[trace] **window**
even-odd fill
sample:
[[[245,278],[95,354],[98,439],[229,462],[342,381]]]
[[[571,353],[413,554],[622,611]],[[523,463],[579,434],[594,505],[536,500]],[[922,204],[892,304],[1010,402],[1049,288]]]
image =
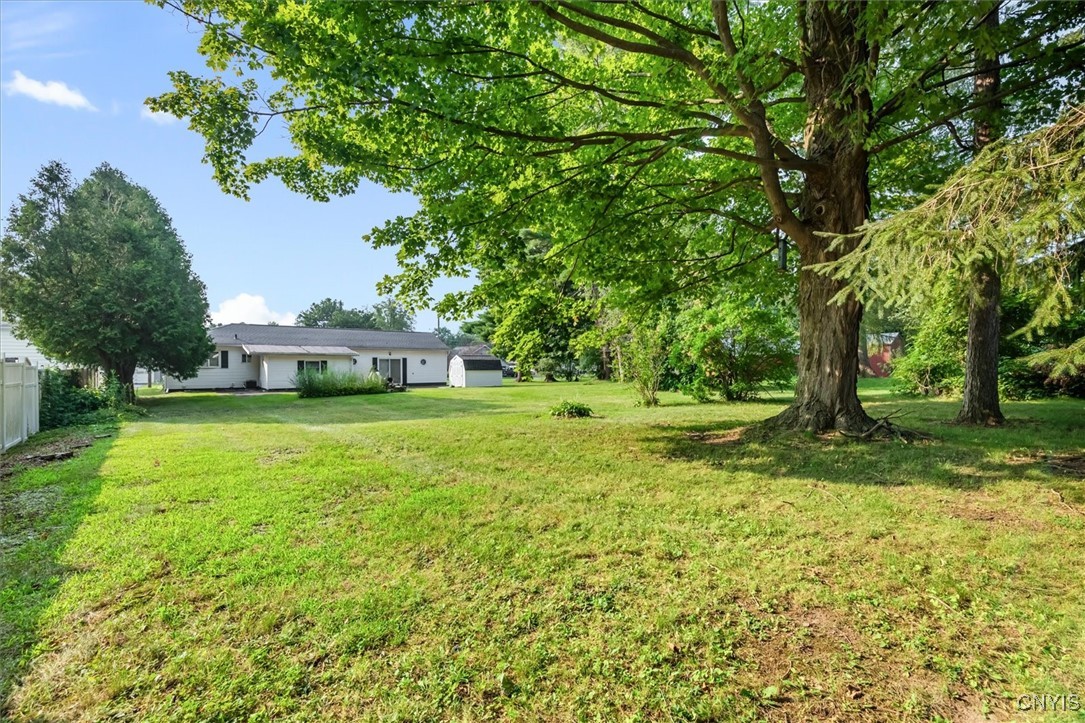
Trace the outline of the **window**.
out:
[[[250,363],[252,359],[251,355],[250,354],[242,353],[241,358],[241,362],[244,363]]]
[[[297,365],[297,370],[300,371],[307,371],[305,370],[323,372],[327,370],[328,360],[313,361],[305,360],[298,360]]]
[[[213,356],[210,357],[204,366],[207,368],[220,368],[220,355],[217,351]]]

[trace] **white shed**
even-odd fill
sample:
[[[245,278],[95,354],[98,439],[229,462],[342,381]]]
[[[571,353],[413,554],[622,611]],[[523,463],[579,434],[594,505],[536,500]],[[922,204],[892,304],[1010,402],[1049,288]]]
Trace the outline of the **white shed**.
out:
[[[458,354],[453,356],[449,364],[448,380],[451,387],[471,387],[502,386],[502,368],[500,359],[492,355],[462,355]]]

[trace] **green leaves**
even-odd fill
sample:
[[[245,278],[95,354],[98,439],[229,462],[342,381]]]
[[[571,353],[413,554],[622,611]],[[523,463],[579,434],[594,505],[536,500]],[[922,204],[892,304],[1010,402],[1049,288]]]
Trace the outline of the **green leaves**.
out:
[[[129,377],[137,364],[182,377],[192,375],[213,349],[206,332],[207,304],[204,285],[192,272],[190,259],[165,212],[147,190],[131,183],[122,173],[104,164],[73,189],[69,170],[57,161],[44,167],[11,211],[0,251],[0,304],[13,319],[18,331],[51,357],[76,364],[102,367]]]

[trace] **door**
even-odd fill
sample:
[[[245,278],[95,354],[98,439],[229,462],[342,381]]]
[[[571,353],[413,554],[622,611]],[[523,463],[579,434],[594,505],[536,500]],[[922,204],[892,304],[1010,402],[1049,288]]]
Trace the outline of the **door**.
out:
[[[392,383],[398,385],[403,384],[404,377],[403,370],[403,364],[404,360],[399,358],[380,358],[378,361],[378,371],[381,377],[385,379],[391,378]]]

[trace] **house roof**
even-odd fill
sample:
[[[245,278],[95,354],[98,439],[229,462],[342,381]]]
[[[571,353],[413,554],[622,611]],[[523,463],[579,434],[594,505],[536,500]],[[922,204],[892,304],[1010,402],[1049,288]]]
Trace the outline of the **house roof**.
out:
[[[343,329],[245,324],[229,324],[210,329],[211,340],[218,345],[256,345],[322,347],[346,347],[355,352],[362,350],[429,350],[446,352],[448,347],[430,332],[396,332],[362,329]]]
[[[246,354],[289,355],[296,356],[300,355],[345,356],[352,356],[355,352],[350,348],[343,346],[320,346],[245,344],[241,345]]]

